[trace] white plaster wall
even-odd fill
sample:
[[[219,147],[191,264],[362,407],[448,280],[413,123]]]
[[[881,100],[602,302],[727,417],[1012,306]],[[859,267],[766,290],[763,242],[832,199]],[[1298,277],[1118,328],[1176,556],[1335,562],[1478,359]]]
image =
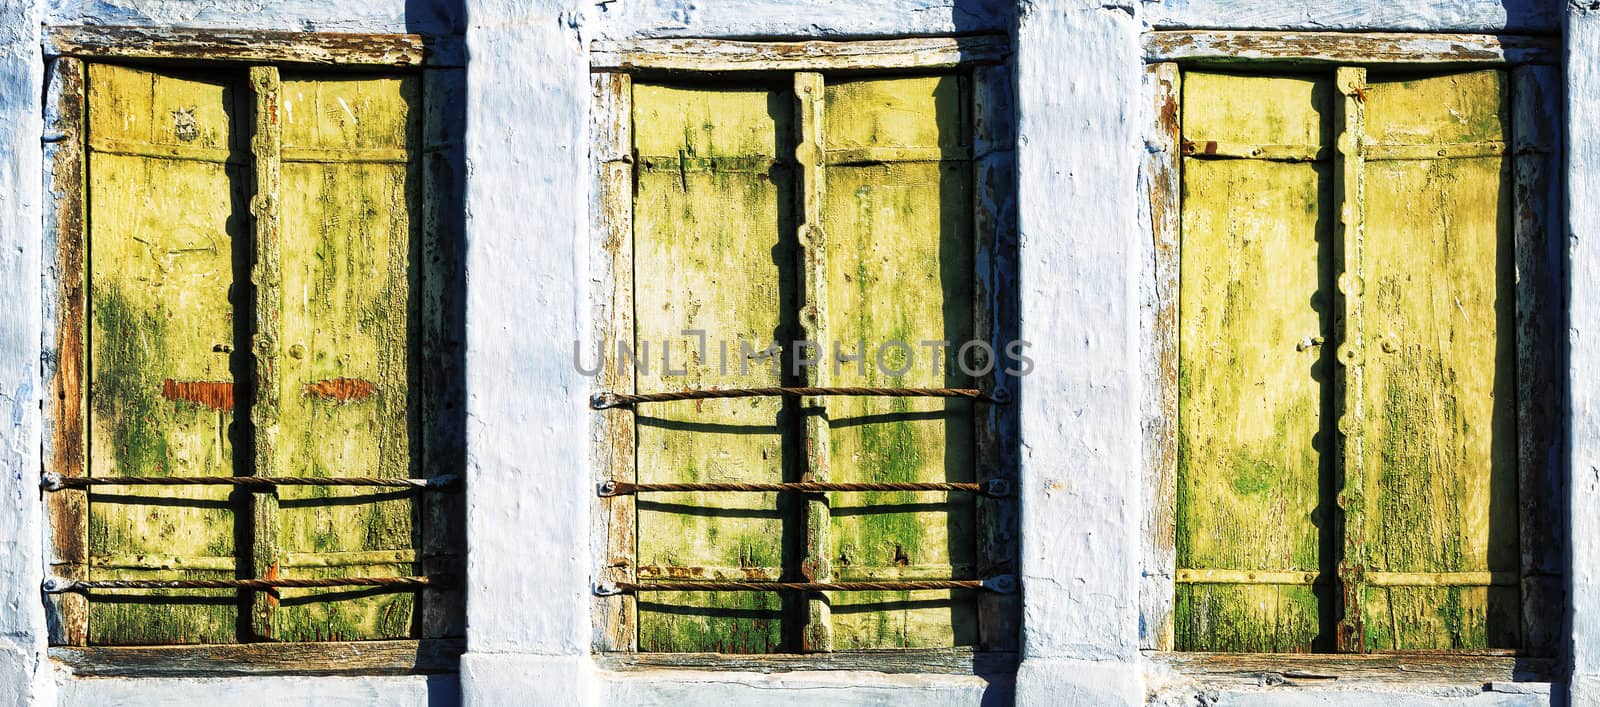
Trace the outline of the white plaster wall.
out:
[[[872,673],[607,672],[588,659],[590,557],[587,381],[571,367],[571,341],[588,336],[589,88],[584,48],[591,39],[648,36],[830,37],[945,33],[1014,28],[1016,43],[1022,326],[1037,367],[1019,391],[1022,438],[1024,656],[1014,687],[1019,704],[1136,704],[1147,700],[1149,666],[1137,650],[1140,495],[1139,275],[1152,247],[1140,224],[1137,171],[1150,118],[1141,103],[1138,34],[1151,26],[1557,32],[1566,9],[1560,2],[1437,0],[1400,4],[1377,0],[1020,0],[847,0],[464,0],[464,13],[450,0],[0,0],[0,278],[0,619],[0,704],[254,704],[452,704],[458,694],[453,678],[274,678],[185,680],[80,680],[55,675],[41,659],[45,630],[37,591],[42,572],[38,470],[40,297],[39,22],[365,31],[469,31],[467,158],[469,651],[463,662],[458,696],[469,704],[969,704],[1006,702],[1012,688],[967,676],[896,676]],[[1574,548],[1576,557],[1573,704],[1600,703],[1600,486],[1600,391],[1579,386],[1572,392]],[[1546,704],[1548,695],[1432,691],[1211,691],[1162,691],[1163,704]],[[1586,234],[1600,219],[1600,204],[1585,197],[1600,190],[1600,127],[1575,120],[1569,142],[1572,282],[1600,281],[1600,250]],[[1587,1],[1572,8],[1569,95],[1586,107],[1600,98],[1600,17]],[[1600,376],[1600,348],[1582,349],[1585,330],[1600,327],[1600,297],[1576,285],[1572,295],[1573,381]]]

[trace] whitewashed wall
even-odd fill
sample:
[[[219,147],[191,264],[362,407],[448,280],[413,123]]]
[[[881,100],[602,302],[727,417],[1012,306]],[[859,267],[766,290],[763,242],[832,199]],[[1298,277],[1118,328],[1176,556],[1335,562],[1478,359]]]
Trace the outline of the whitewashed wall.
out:
[[[1009,703],[1013,687],[970,676],[892,676],[874,673],[605,672],[588,658],[590,619],[588,385],[571,364],[571,341],[589,336],[590,287],[587,42],[643,36],[833,37],[1013,30],[1018,96],[1022,326],[1037,366],[1021,391],[1025,657],[1014,685],[1017,702],[1036,705],[1181,704],[1550,704],[1550,695],[1463,691],[1424,685],[1389,693],[1358,685],[1292,692],[1218,691],[1154,669],[1140,653],[1137,598],[1141,567],[1140,315],[1152,245],[1140,217],[1139,164],[1153,120],[1140,92],[1139,34],[1153,26],[1491,32],[1569,32],[1569,128],[1571,281],[1600,282],[1600,198],[1600,124],[1584,119],[1600,102],[1600,3],[1505,0],[1165,0],[446,0],[0,0],[0,450],[0,704],[453,704],[954,704]],[[469,648],[458,683],[450,678],[292,678],[221,680],[78,680],[55,673],[43,655],[41,511],[38,497],[42,262],[39,23],[160,25],[335,31],[466,32],[469,54],[467,155]],[[1600,434],[1600,347],[1584,345],[1600,334],[1600,292],[1578,285],[1571,292],[1572,451],[1575,559],[1571,704],[1600,705]]]

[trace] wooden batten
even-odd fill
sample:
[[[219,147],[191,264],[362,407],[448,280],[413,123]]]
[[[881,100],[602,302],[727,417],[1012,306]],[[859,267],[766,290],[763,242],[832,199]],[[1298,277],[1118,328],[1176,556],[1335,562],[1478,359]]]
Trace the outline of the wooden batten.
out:
[[[46,55],[149,60],[402,67],[428,65],[460,65],[462,52],[458,42],[406,34],[343,33],[83,25],[46,27],[43,44]]]
[[[643,39],[614,42],[596,42],[591,45],[591,67],[598,71],[628,71],[639,70],[705,72],[747,71],[866,71],[949,68],[969,64],[992,64],[1002,62],[1009,52],[1007,39],[1001,35],[975,35],[960,37],[928,37],[887,40],[770,42],[708,39]]]
[[[270,476],[276,471],[281,389],[279,363],[282,327],[280,234],[281,106],[281,83],[277,67],[251,67],[250,83],[253,90],[255,122],[251,145],[255,174],[255,192],[251,204],[255,256],[249,277],[254,298],[255,317],[251,345],[255,366],[251,418],[253,435],[253,475]],[[277,489],[268,488],[250,493],[251,538],[250,551],[251,577],[267,579],[277,578],[280,571],[279,502]],[[250,625],[256,638],[273,638],[273,614],[279,603],[278,592],[271,590],[253,593]]]
[[[818,73],[798,73],[794,79],[798,133],[795,156],[800,168],[801,223],[799,228],[803,300],[799,322],[807,340],[824,341],[828,318],[828,283],[827,240],[824,223],[827,200],[826,174],[825,93],[824,77]],[[808,581],[827,582],[833,580],[829,538],[831,519],[829,502],[825,496],[812,496],[805,504],[805,557],[801,571]],[[831,433],[825,397],[803,398],[805,466],[803,481],[824,482],[830,481]],[[826,652],[834,649],[830,602],[823,596],[809,596],[806,605],[806,622],[801,648],[808,652]],[[820,387],[830,385],[830,364],[823,355],[824,362],[806,367],[802,385]]]
[[[1561,56],[1558,38],[1481,34],[1302,32],[1287,31],[1165,30],[1144,34],[1144,53],[1147,62],[1208,62],[1242,64],[1250,62],[1282,62],[1302,64],[1409,65],[1420,64],[1559,64]]]

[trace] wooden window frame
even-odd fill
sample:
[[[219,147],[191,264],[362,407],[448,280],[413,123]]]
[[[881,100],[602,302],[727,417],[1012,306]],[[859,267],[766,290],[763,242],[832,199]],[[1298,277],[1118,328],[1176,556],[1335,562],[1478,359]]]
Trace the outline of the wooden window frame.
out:
[[[86,146],[83,136],[86,104],[86,62],[114,62],[141,65],[244,69],[257,101],[275,101],[279,68],[335,71],[382,69],[420,76],[423,96],[418,164],[422,198],[417,228],[424,254],[438,256],[447,264],[459,261],[459,228],[453,217],[464,191],[459,130],[441,99],[464,81],[464,47],[458,38],[403,34],[328,33],[99,26],[47,26],[42,36],[46,70],[44,173],[50,202],[45,210],[45,249],[57,260],[44,276],[44,377],[48,390],[42,455],[48,471],[71,477],[84,474],[86,290]],[[72,675],[83,677],[200,677],[280,675],[363,676],[454,673],[466,648],[465,637],[430,637],[397,640],[113,646],[87,646],[87,599],[75,593],[45,594],[51,660]],[[454,573],[461,580],[446,600],[430,599],[424,591],[418,605],[423,633],[441,636],[465,595],[465,543],[458,510],[464,501],[447,501],[438,493],[425,495],[421,515],[427,520],[417,552],[422,573]],[[44,494],[48,573],[74,579],[87,570],[87,489],[69,488]],[[253,200],[254,236],[262,248],[276,248],[276,197]],[[421,336],[430,341],[444,341],[451,304],[437,297],[424,297]],[[253,177],[274,192],[279,158],[258,159]],[[427,468],[450,463],[450,442],[422,445]],[[441,387],[432,404],[459,409],[461,395]],[[258,108],[255,134],[276,135],[277,125]],[[258,513],[276,506],[275,498],[251,504]]]
[[[1174,588],[1180,579],[1175,554],[1176,531],[1180,221],[1182,178],[1181,72],[1189,68],[1240,70],[1300,69],[1348,75],[1337,67],[1448,69],[1479,67],[1506,69],[1510,80],[1509,110],[1513,117],[1514,257],[1517,272],[1515,329],[1519,337],[1531,336],[1548,350],[1549,338],[1559,336],[1551,312],[1560,306],[1560,265],[1546,249],[1560,239],[1562,193],[1558,158],[1564,128],[1552,118],[1529,130],[1537,122],[1521,118],[1551,109],[1560,114],[1562,43],[1558,37],[1514,35],[1197,30],[1153,30],[1144,34],[1144,97],[1152,118],[1140,172],[1149,205],[1146,215],[1156,257],[1147,270],[1141,332],[1146,390],[1142,403],[1144,462],[1140,648],[1148,661],[1210,684],[1280,684],[1314,686],[1338,679],[1361,680],[1362,684],[1455,683],[1494,691],[1496,683],[1558,680],[1562,617],[1550,611],[1562,602],[1562,561],[1555,547],[1542,549],[1530,528],[1547,528],[1552,534],[1565,506],[1554,466],[1539,479],[1528,472],[1532,458],[1554,459],[1550,452],[1560,444],[1558,402],[1534,395],[1532,384],[1518,380],[1518,478],[1520,502],[1521,592],[1524,642],[1550,647],[1545,650],[1384,651],[1367,653],[1259,654],[1174,651]],[[1555,369],[1555,362],[1518,346],[1517,370]],[[1541,381],[1562,388],[1562,380]]]
[[[769,42],[710,39],[645,39],[591,44],[591,156],[594,172],[591,194],[591,276],[596,283],[591,340],[599,352],[615,352],[618,333],[633,331],[633,164],[631,87],[634,77],[711,79],[752,74],[789,74],[818,86],[827,75],[872,75],[964,69],[972,74],[975,280],[975,336],[994,345],[1016,334],[1016,290],[1003,284],[1014,279],[1016,261],[1014,119],[1008,37],[985,35],[874,40]],[[990,647],[831,652],[825,644],[815,653],[744,655],[636,652],[637,608],[632,594],[594,596],[592,650],[607,669],[664,667],[762,670],[869,670],[900,673],[1003,674],[1015,672],[1021,611],[1020,594],[983,594],[979,600],[979,642]],[[636,509],[633,495],[595,497],[592,508],[595,584],[636,581]],[[613,409],[595,413],[591,450],[597,486],[609,479],[636,481],[634,422],[630,410]],[[1016,439],[1015,415],[991,406],[976,416],[978,479],[1015,479],[1016,459],[1003,441]],[[983,560],[1016,566],[1017,500],[978,498],[977,548]],[[634,372],[611,356],[604,356],[605,367],[594,380],[595,391],[635,392]],[[804,200],[805,222],[816,222],[821,201],[807,193]],[[1008,383],[998,371],[977,381],[986,392]],[[821,130],[808,115],[795,121],[802,131]],[[804,294],[807,306],[815,304],[809,291]]]

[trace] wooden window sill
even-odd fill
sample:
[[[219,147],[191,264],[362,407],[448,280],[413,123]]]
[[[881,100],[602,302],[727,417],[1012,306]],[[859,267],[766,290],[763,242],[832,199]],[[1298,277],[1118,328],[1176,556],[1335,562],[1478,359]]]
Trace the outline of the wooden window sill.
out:
[[[1227,688],[1288,687],[1317,688],[1333,687],[1464,686],[1496,692],[1513,683],[1532,683],[1526,691],[1538,691],[1542,684],[1560,679],[1559,663],[1551,657],[1520,655],[1513,651],[1407,651],[1360,654],[1266,654],[1145,651],[1146,658],[1153,663],[1212,686]]]
[[[981,651],[967,647],[950,648],[846,651],[812,654],[633,653],[611,652],[595,654],[596,665],[604,670],[620,671],[667,668],[768,673],[804,671],[868,671],[896,674],[926,673],[931,674],[993,676],[1013,675],[1016,671],[1019,655],[1012,651]]]
[[[291,675],[308,676],[385,676],[453,673],[458,670],[459,659],[466,646],[465,639],[445,639],[296,643],[274,643],[150,646],[54,646],[49,651],[52,661],[76,677],[213,677]]]

